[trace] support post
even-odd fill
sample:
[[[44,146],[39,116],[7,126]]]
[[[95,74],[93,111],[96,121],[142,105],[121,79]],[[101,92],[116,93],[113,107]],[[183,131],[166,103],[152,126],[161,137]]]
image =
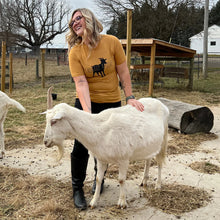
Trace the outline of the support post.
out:
[[[2,51],[1,66],[1,91],[4,92],[5,90],[5,72],[6,64],[5,66],[6,60],[6,42],[4,41],[2,41]]]
[[[132,27],[132,9],[128,9],[127,12],[127,39],[126,54],[126,60],[128,68],[130,71],[131,50],[131,43]]]
[[[209,0],[205,0],[205,6],[204,23],[204,29],[203,46],[203,73],[205,80],[208,76],[208,22],[209,18],[208,20],[209,12],[208,13],[209,9]]]
[[[153,43],[151,47],[151,54],[150,63],[150,67],[149,82],[149,96],[151,96],[152,98],[153,94],[153,90],[154,80],[154,76],[155,60],[156,49],[156,45],[153,41]]]

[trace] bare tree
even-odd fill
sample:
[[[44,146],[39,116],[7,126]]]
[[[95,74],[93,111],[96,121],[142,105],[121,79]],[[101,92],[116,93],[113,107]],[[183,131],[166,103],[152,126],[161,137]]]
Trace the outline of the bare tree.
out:
[[[9,47],[13,45],[12,41],[16,41],[15,40],[12,36],[12,29],[13,31],[12,24],[12,20],[10,16],[9,15],[9,8],[7,7],[8,5],[8,1],[6,0],[1,0],[0,3],[0,39],[1,41],[5,41],[7,42],[7,46]]]
[[[26,48],[29,48],[37,52],[39,51],[40,45],[51,40],[58,34],[62,33],[66,31],[68,27],[68,17],[70,9],[67,6],[66,1],[52,0],[1,0],[2,14],[1,18],[4,18],[3,31],[7,30],[16,45]]]
[[[201,16],[201,13],[197,13],[196,9],[200,7],[199,6],[200,0],[97,0],[97,6],[102,9],[101,11],[103,12],[105,20],[110,27],[107,33],[115,35],[120,38],[126,38],[126,12],[127,8],[133,8],[132,31],[132,38],[155,38],[163,40],[168,41],[172,38],[172,42],[188,46],[188,39],[190,35],[195,34],[198,30],[199,25],[193,26],[190,24],[196,24],[196,22],[201,21],[200,17],[196,18],[192,12],[195,12],[195,15]],[[190,8],[195,9],[192,11]]]

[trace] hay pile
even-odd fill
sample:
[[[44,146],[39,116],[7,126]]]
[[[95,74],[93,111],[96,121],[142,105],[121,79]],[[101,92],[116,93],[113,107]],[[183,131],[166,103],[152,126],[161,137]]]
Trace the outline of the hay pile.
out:
[[[220,173],[220,167],[209,162],[195,162],[189,165],[192,169],[202,173],[211,174]]]
[[[6,168],[0,167],[0,192],[1,196],[0,203],[0,219],[71,219],[78,218],[79,211],[75,209],[71,197],[72,193],[71,184],[55,180],[53,178],[49,178],[34,176],[29,175],[26,171],[18,169]]]
[[[170,129],[169,132],[171,135],[172,139],[168,141],[168,147],[167,154],[169,155],[174,154],[178,154],[191,153],[195,152],[200,144],[205,141],[208,141],[217,139],[219,137],[215,134],[211,133],[202,133],[190,134],[186,135],[184,134],[178,133],[174,130]]]
[[[170,185],[162,185],[162,188],[159,190],[152,188],[147,188],[146,191],[145,196],[148,200],[149,201],[148,205],[155,207],[166,213],[170,214],[179,215],[185,212],[188,212],[201,207],[205,206],[211,199],[209,193],[201,189],[198,189],[194,187],[183,185],[172,184]]]

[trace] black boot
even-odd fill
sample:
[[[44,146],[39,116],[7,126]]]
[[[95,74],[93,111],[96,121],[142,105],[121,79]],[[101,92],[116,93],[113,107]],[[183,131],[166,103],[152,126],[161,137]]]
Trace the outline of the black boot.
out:
[[[94,158],[95,166],[94,167],[95,173],[93,185],[92,190],[92,194],[94,195],[96,188],[96,183],[97,169],[97,162],[96,158]],[[104,186],[104,177],[101,184],[100,194],[102,194]],[[106,174],[106,171],[105,172]]]
[[[74,203],[75,207],[76,207],[83,210],[87,208],[87,204],[85,198],[83,188],[83,183],[85,179],[86,175],[86,171],[88,162],[89,154],[86,158],[82,158],[82,159],[74,157],[72,153],[71,154],[71,169],[72,179],[73,195]]]

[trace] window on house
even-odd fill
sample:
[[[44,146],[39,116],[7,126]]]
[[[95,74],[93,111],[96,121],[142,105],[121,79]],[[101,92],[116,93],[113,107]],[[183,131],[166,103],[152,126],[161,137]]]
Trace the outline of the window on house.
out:
[[[210,44],[211,46],[215,46],[216,45],[216,41],[211,41]]]

